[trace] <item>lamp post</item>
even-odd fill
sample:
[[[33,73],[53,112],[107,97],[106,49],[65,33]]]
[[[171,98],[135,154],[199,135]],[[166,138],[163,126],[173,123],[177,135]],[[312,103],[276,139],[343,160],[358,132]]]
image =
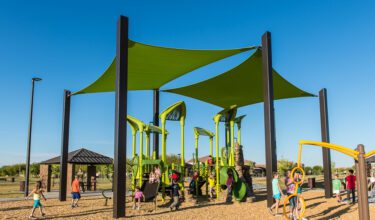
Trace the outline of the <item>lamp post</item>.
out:
[[[29,123],[28,136],[27,149],[26,164],[25,183],[25,187],[24,191],[26,197],[27,196],[29,192],[28,190],[29,184],[29,176],[30,160],[31,142],[32,127],[33,111],[34,92],[34,85],[35,81],[40,81],[43,79],[39,78],[34,78],[36,77],[32,78],[31,100],[30,107],[30,116]]]

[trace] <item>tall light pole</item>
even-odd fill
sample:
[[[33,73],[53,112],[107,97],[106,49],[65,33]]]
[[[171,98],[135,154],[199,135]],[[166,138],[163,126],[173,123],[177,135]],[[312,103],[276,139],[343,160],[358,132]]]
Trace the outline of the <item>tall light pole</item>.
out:
[[[29,192],[28,190],[29,184],[29,174],[30,160],[31,142],[32,127],[33,111],[34,92],[34,85],[35,81],[39,81],[43,80],[40,78],[34,78],[36,77],[32,78],[31,100],[30,107],[30,113],[29,126],[28,133],[27,152],[26,160],[25,187],[25,196],[27,196]]]

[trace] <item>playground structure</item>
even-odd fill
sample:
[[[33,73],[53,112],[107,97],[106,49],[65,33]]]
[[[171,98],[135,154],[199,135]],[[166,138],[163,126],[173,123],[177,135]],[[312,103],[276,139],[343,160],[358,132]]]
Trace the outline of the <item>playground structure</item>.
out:
[[[159,126],[157,117],[159,113],[159,89],[167,83],[198,68],[245,51],[256,50],[247,60],[236,67],[211,79],[190,86],[164,91],[183,95],[198,99],[224,108],[234,105],[240,107],[257,103],[264,102],[265,133],[266,143],[267,189],[271,191],[272,172],[277,170],[276,163],[276,149],[273,104],[274,99],[282,99],[298,97],[310,97],[314,95],[304,91],[290,83],[278,74],[272,67],[271,34],[267,31],[262,37],[261,46],[254,46],[237,49],[217,50],[195,50],[170,48],[147,45],[133,41],[128,38],[129,25],[127,17],[120,16],[118,22],[116,56],[101,77],[88,86],[73,93],[68,90],[64,91],[62,136],[60,170],[60,182],[59,201],[66,201],[66,180],[67,154],[69,146],[70,105],[71,97],[81,94],[115,91],[115,132],[114,151],[113,210],[113,218],[125,217],[125,185],[126,177],[124,172],[126,165],[127,127],[124,119],[127,115],[127,94],[129,90],[154,90],[154,104],[153,113],[155,126]],[[227,126],[226,157],[221,163],[226,162],[230,168],[234,166],[234,130],[230,131]],[[164,150],[166,137],[165,124],[168,114],[164,115],[160,114],[160,118],[162,122],[162,138],[164,138]],[[158,150],[157,133],[154,133],[154,150],[156,159],[158,159]],[[177,120],[182,124],[181,129],[183,134],[185,115],[180,115]],[[268,193],[267,200],[268,207],[272,202],[272,195]],[[182,150],[181,159],[181,169],[184,165],[184,156]],[[237,85],[228,89],[224,89],[226,85]],[[181,141],[182,148],[184,139],[182,134]],[[330,169],[330,166],[324,165],[325,169]],[[216,172],[219,166],[216,161]],[[232,118],[232,122],[228,121],[229,125],[234,123]],[[168,181],[165,177],[167,173],[163,172],[164,178]],[[186,88],[192,88],[188,92]],[[144,161],[143,156],[140,160]]]
[[[284,200],[283,212],[286,219],[291,219],[286,215],[286,210],[287,202],[295,196],[301,203],[301,211],[297,219],[301,219],[304,215],[306,207],[305,201],[302,196],[298,195],[297,191],[299,186],[302,182],[305,176],[301,161],[302,157],[302,150],[304,145],[316,146],[319,147],[337,151],[341,153],[345,154],[351,157],[355,160],[357,176],[358,190],[357,188],[358,201],[359,219],[364,220],[368,220],[370,219],[368,199],[367,184],[367,175],[366,168],[367,170],[365,159],[375,154],[375,150],[365,153],[364,146],[360,143],[355,150],[342,146],[330,143],[322,142],[301,140],[299,143],[298,154],[297,166],[290,171],[290,178],[292,178],[295,184],[295,192],[289,196]],[[294,174],[299,171],[302,175],[301,181],[296,181],[294,178]]]
[[[127,121],[131,128],[132,134],[132,162],[133,160],[132,190],[133,192],[137,181],[140,188],[143,188],[143,181],[145,172],[150,172],[153,166],[159,166],[162,172],[161,185],[164,200],[165,190],[171,183],[169,178],[168,171],[171,169],[176,170],[181,173],[181,178],[183,178],[185,166],[184,151],[184,128],[186,113],[186,108],[185,103],[181,101],[174,104],[165,109],[160,115],[162,126],[161,128],[150,124],[147,125],[140,120],[128,115],[127,117]],[[166,144],[168,132],[166,129],[166,120],[179,121],[181,126],[181,164],[167,164],[166,157]],[[150,135],[153,133],[162,134],[162,156],[161,160],[157,158],[156,152],[154,150],[151,158],[150,147]],[[139,155],[136,154],[136,136],[138,132],[140,137],[139,150]],[[144,133],[146,134],[146,154],[143,153]],[[182,190],[185,187],[181,184]]]
[[[246,186],[244,182],[239,177],[235,167],[234,126],[236,118],[237,106],[233,105],[231,107],[224,109],[215,115],[213,118],[215,125],[215,137],[216,155],[215,159],[216,181],[216,192],[217,198],[219,198],[220,190],[220,185],[225,185],[228,177],[227,173],[229,169],[233,172],[234,184],[233,193],[237,201],[241,201],[245,198],[246,194]],[[226,144],[224,148],[219,151],[219,123],[224,121],[225,125],[225,136]],[[243,117],[237,120],[239,126],[238,132],[240,138],[241,135],[240,128],[240,124]],[[219,153],[221,153],[221,158],[219,154]]]
[[[215,136],[212,132],[202,128],[198,127],[194,127],[193,130],[194,130],[195,144],[194,169],[198,171],[198,175],[204,179],[205,179],[206,191],[206,196],[208,193],[208,178],[211,171],[210,166],[207,162],[202,164],[202,168],[200,167],[200,163],[198,159],[199,158],[198,154],[199,144],[199,136],[205,136],[209,137],[209,155],[212,156],[213,154],[213,137]],[[200,184],[198,183],[199,179],[195,179],[195,193],[197,197],[199,194],[199,186]]]
[[[136,184],[137,179],[139,187],[142,187],[143,183],[143,173],[150,170],[153,166],[162,166],[161,160],[155,160],[155,152],[153,152],[153,156],[151,158],[150,149],[150,134],[155,133],[162,133],[162,130],[158,127],[151,124],[147,125],[140,120],[128,115],[127,117],[127,121],[131,128],[132,134],[132,157],[133,167],[132,174],[133,172],[132,179],[132,191],[134,191]],[[136,136],[138,132],[140,137],[139,146],[139,155],[136,154]],[[144,139],[143,140],[144,132],[146,135],[146,154],[143,153],[143,149]],[[166,136],[168,133],[166,130]]]

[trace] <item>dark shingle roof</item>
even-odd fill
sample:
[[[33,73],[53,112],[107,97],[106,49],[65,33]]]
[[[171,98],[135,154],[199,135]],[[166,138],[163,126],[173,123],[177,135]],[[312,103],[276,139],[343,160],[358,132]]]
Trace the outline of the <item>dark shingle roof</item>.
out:
[[[113,163],[113,159],[111,158],[97,153],[83,148],[76,150],[69,153],[68,154],[68,163],[79,164],[111,164]],[[59,164],[60,162],[60,156],[44,161],[40,162],[40,164]]]

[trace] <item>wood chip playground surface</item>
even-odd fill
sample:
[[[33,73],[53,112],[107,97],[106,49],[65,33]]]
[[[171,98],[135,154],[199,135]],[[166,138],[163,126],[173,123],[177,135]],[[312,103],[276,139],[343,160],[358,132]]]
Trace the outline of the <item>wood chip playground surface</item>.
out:
[[[256,201],[251,203],[250,202],[227,204],[224,203],[224,198],[217,202],[204,199],[200,200],[198,204],[195,204],[195,200],[189,199],[181,205],[180,210],[171,212],[168,207],[169,197],[163,205],[161,200],[158,201],[158,207],[156,211],[153,210],[153,204],[149,203],[143,204],[140,210],[132,210],[132,204],[129,197],[126,206],[126,210],[127,218],[134,219],[182,219],[186,220],[193,219],[260,219],[264,220],[269,219],[285,219],[281,216],[278,217],[270,215],[266,208],[266,196],[265,191],[258,191],[256,194]],[[70,201],[60,202],[56,199],[51,199],[41,203],[45,206],[46,217],[42,218],[38,210],[35,212],[37,219],[112,219],[112,200],[109,200],[108,206],[104,206],[104,199],[101,197],[83,197],[78,208],[70,208]],[[324,190],[311,190],[303,193],[307,207],[305,215],[306,219],[344,219],[353,220],[358,219],[358,205],[338,204],[334,198],[328,199],[324,199]],[[0,202],[0,219],[26,219],[30,213],[32,204],[32,200]],[[370,204],[370,209],[371,219],[375,219],[375,206]]]

